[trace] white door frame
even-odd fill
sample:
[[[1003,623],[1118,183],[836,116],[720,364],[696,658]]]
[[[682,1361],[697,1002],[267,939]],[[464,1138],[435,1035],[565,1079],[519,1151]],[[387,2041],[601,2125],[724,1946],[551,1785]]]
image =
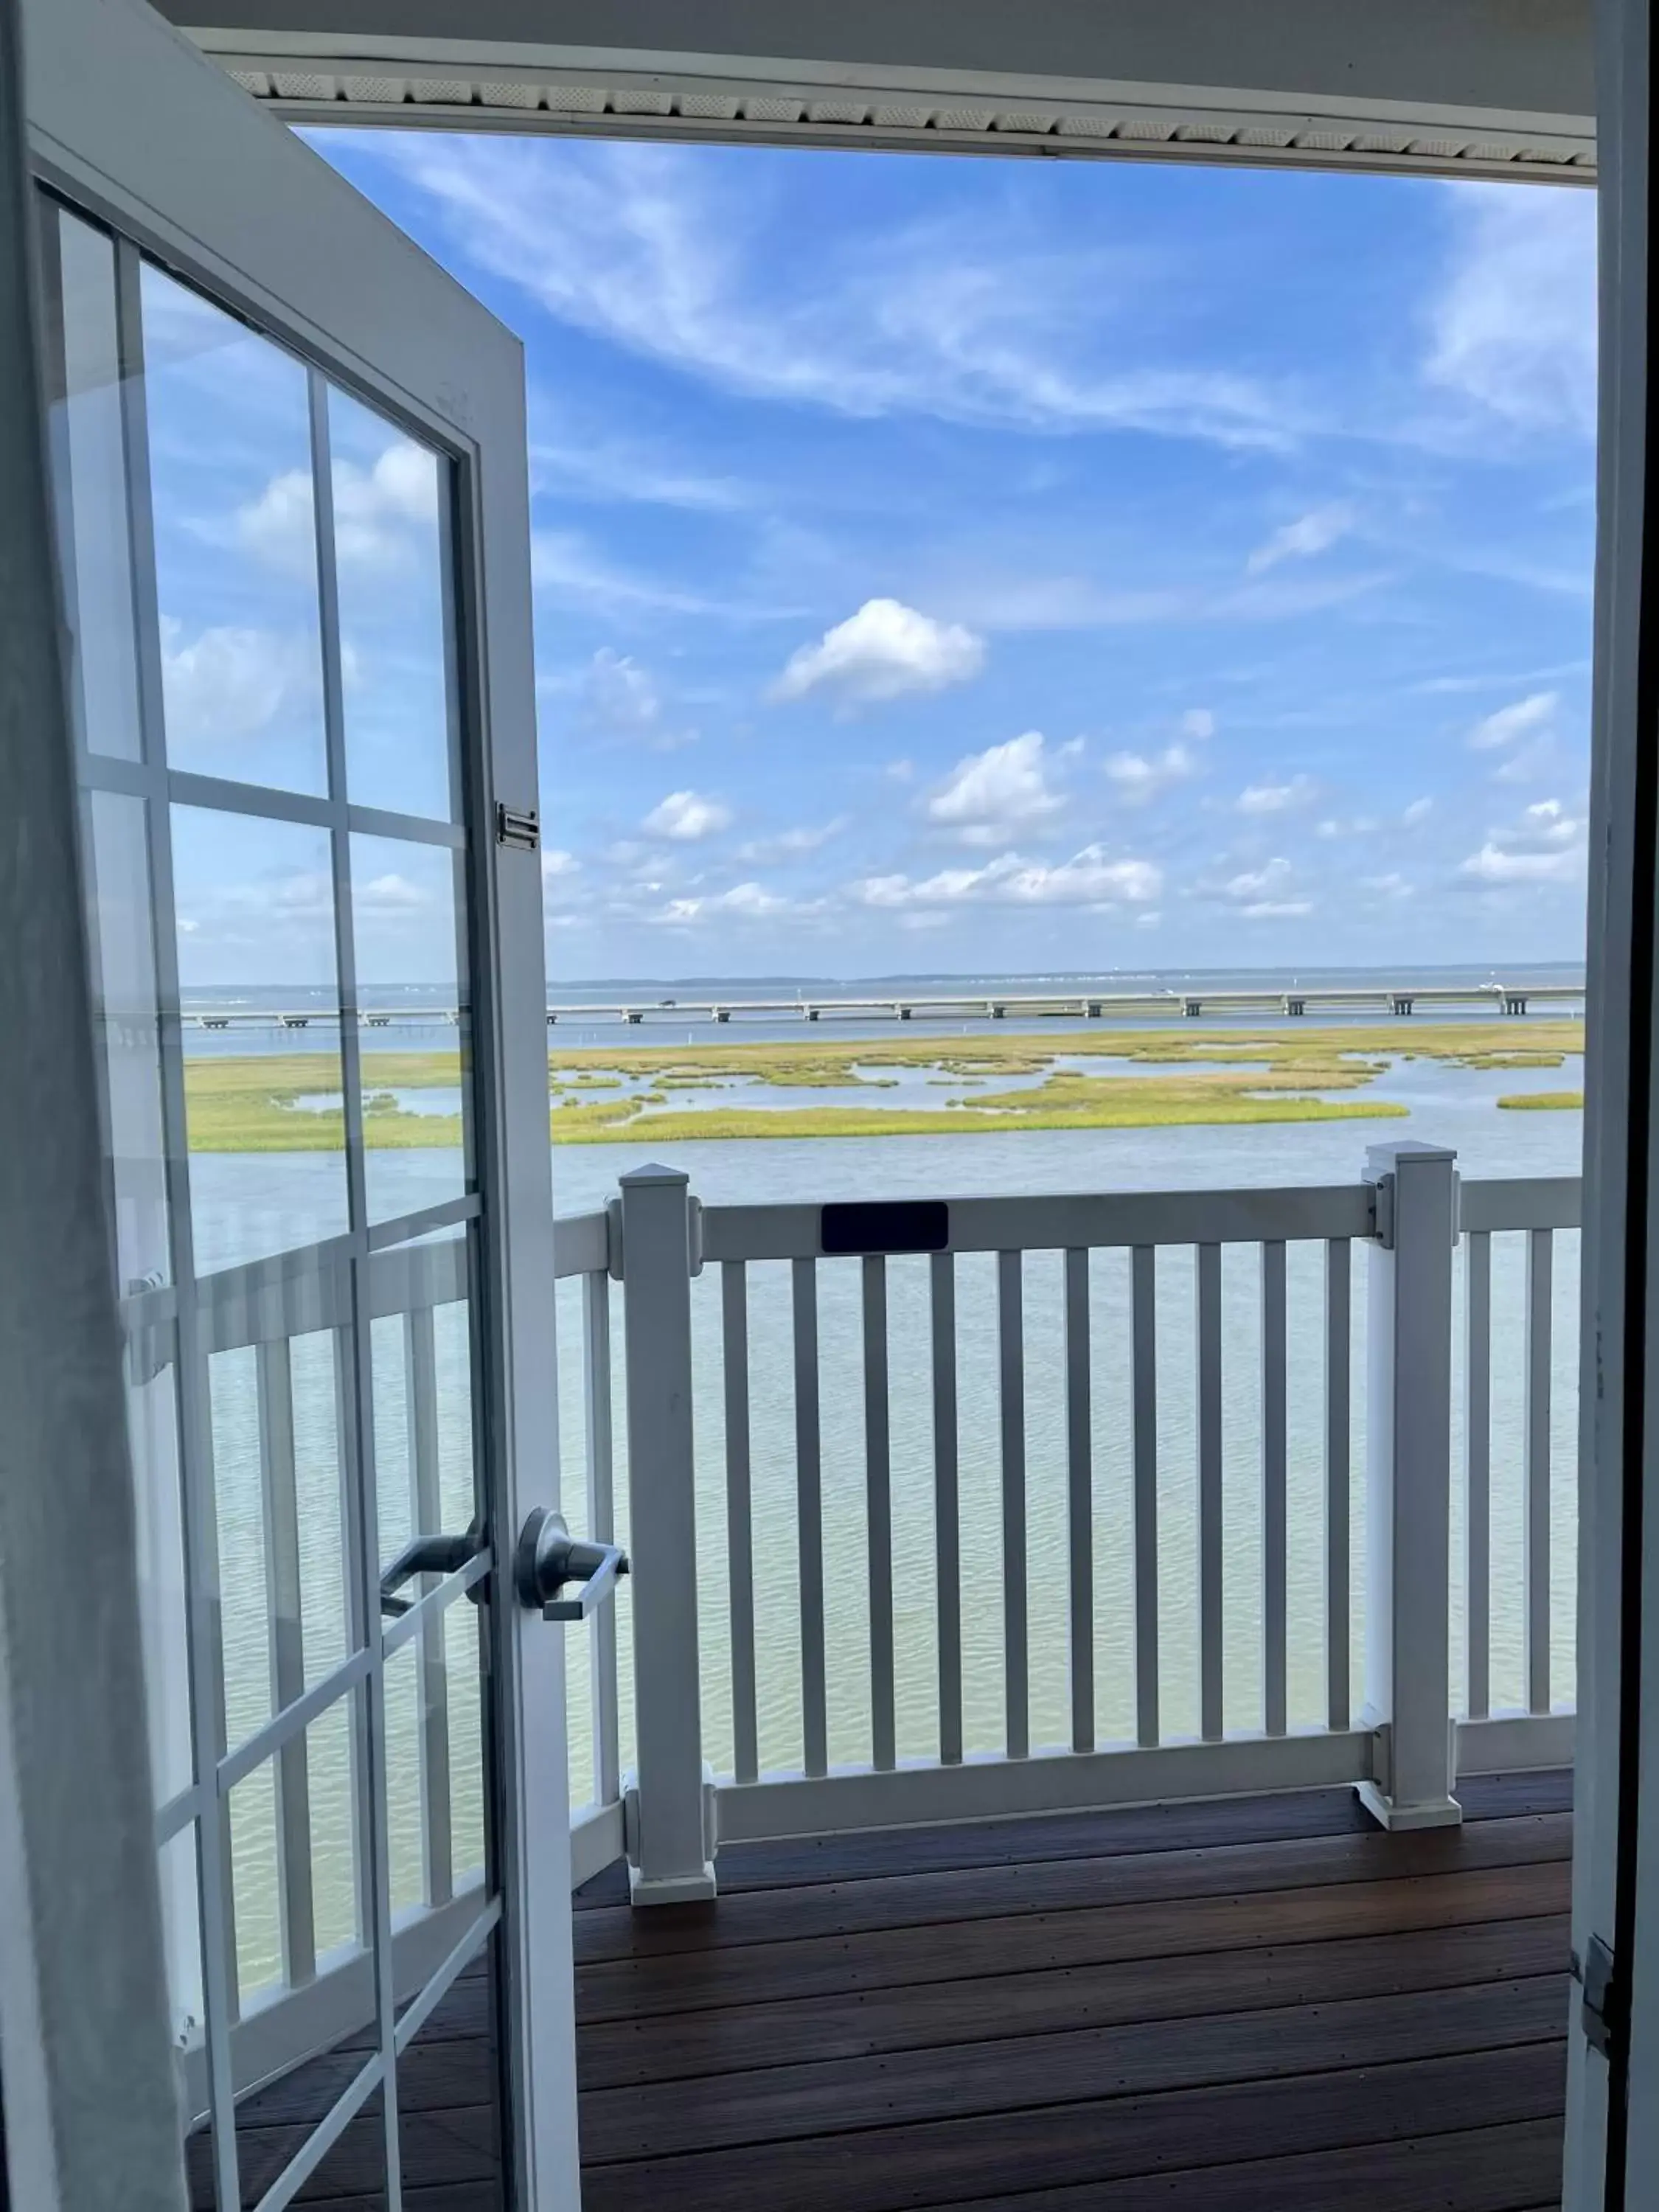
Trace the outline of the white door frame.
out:
[[[460,495],[456,566],[476,642],[462,717],[475,741],[467,768],[473,856],[474,1035],[480,1162],[487,1187],[512,1199],[486,1209],[481,1299],[495,1358],[485,1379],[495,1486],[490,1502],[501,1601],[491,1606],[496,1705],[496,1837],[507,1910],[507,1983],[514,2074],[505,2108],[522,2212],[578,2202],[563,1644],[560,1632],[512,1603],[507,1565],[515,1533],[531,1506],[559,1503],[552,1217],[546,1104],[544,965],[539,855],[495,841],[495,802],[533,811],[538,802],[523,362],[518,341],[314,154],[137,0],[22,0],[29,147],[41,178],[439,443],[455,458]]]
[[[136,1532],[99,1115],[59,600],[56,585],[30,266],[35,217],[26,156],[15,9],[0,0],[0,589],[7,611],[0,648],[0,767],[9,833],[0,846],[0,910],[10,952],[0,966],[0,1034],[30,1037],[0,1091],[0,2045],[4,2049],[6,2122],[0,2196],[44,2212],[172,2212],[183,2201],[143,1691]]]
[[[1595,708],[1592,767],[1581,1445],[1579,1691],[1573,1914],[1574,1970],[1596,1996],[1598,1957],[1612,1960],[1612,1989],[1595,2008],[1576,1988],[1571,2024],[1565,2202],[1570,2212],[1620,2212],[1650,2203],[1659,2166],[1659,2096],[1629,2096],[1631,2082],[1653,2084],[1659,2063],[1659,1794],[1650,1779],[1659,1743],[1659,1615],[1650,1596],[1659,1554],[1659,1516],[1644,1510],[1659,1463],[1659,974],[1656,973],[1656,831],[1659,828],[1659,590],[1649,550],[1659,531],[1649,437],[1650,86],[1649,10],[1642,0],[1602,0],[1600,7],[1601,347]]]

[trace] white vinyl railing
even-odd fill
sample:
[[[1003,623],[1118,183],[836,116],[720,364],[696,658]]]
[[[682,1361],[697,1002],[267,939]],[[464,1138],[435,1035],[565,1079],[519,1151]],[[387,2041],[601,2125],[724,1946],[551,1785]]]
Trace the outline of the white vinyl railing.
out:
[[[982,1199],[895,1206],[699,1206],[683,1176],[656,1168],[625,1176],[610,1213],[568,1224],[592,1243],[586,1330],[590,1514],[610,1534],[609,1324],[598,1245],[625,1286],[635,1771],[617,1773],[615,1643],[593,1656],[599,1799],[606,1850],[622,1847],[612,1789],[622,1795],[636,1900],[708,1894],[715,1884],[716,1840],[1245,1790],[1352,1782],[1390,1826],[1455,1820],[1457,1772],[1571,1757],[1571,1717],[1551,1702],[1554,1237],[1578,1222],[1577,1179],[1459,1182],[1451,1153],[1413,1145],[1375,1147],[1362,1180],[1325,1187]],[[1494,1714],[1492,1692],[1492,1237],[1524,1231],[1522,1711]],[[797,1758],[781,1771],[762,1759],[767,1669],[758,1660],[757,1394],[767,1401],[769,1470],[785,1433],[793,1479]],[[963,1421],[994,1422],[1002,1713],[994,1750],[964,1717],[963,1591],[963,1470],[992,1441]],[[931,1420],[931,1756],[902,1757],[900,1685],[916,1681],[915,1561],[895,1561],[894,1435],[923,1401]],[[827,1444],[844,1479],[853,1430],[862,1438],[864,1754],[849,1759],[830,1720],[848,1650],[829,1607],[848,1590],[844,1561],[826,1589]],[[1170,1513],[1169,1401],[1188,1405],[1194,1698],[1168,1682],[1170,1579],[1159,1512]],[[1121,1742],[1097,1739],[1098,1635],[1102,1565],[1121,1571],[1133,1726]],[[1108,1438],[1127,1473],[1126,1557],[1102,1561],[1100,1395],[1106,1354],[1127,1370],[1126,1436]],[[724,1481],[726,1619],[698,1616],[697,1499],[708,1508],[716,1471],[698,1456],[699,1416],[715,1413]],[[1032,1441],[1042,1417],[1058,1417],[1064,1571],[1034,1586]],[[1033,1742],[1034,1655],[1054,1627],[1042,1591],[1065,1615],[1066,1734],[1053,1747]],[[1254,1358],[1251,1586],[1240,1593],[1237,1370],[1243,1340]],[[710,1645],[729,1679],[729,1777],[717,1784],[703,1766]],[[1291,1562],[1307,1557],[1309,1373],[1317,1375],[1319,1596]],[[988,1255],[995,1290],[966,1371],[958,1291]],[[825,1269],[854,1267],[857,1291],[836,1291],[836,1328],[854,1343],[826,1387]],[[889,1293],[926,1267],[927,1324],[906,1329],[897,1365]],[[1240,1726],[1234,1650],[1242,1594],[1258,1677],[1252,1720]],[[1291,1279],[1305,1290],[1310,1246],[1321,1272],[1316,1357],[1292,1325]],[[1032,1366],[1027,1316],[1034,1297],[1059,1310],[1058,1363]],[[715,1338],[720,1376],[693,1393],[694,1310]],[[1291,1661],[1322,1641],[1316,1721]],[[1127,1281],[1108,1305],[1091,1261],[1115,1250]],[[1191,1331],[1170,1328],[1169,1290],[1191,1277]],[[718,1273],[718,1322],[690,1294],[692,1277]],[[1350,1625],[1358,1600],[1365,1629],[1356,1704]],[[1249,1312],[1239,1314],[1240,1246],[1253,1253]],[[1453,1590],[1454,1508],[1461,1498],[1465,1535]],[[1454,1619],[1461,1623],[1466,1680],[1454,1686]],[[763,1312],[750,1299],[756,1268],[767,1274]],[[1350,1348],[1363,1315],[1364,1371]]]

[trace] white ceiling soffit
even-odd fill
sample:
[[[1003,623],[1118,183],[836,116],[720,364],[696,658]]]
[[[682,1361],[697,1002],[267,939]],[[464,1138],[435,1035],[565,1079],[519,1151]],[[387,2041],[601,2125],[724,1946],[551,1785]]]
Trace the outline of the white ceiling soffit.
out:
[[[1595,175],[1592,0],[208,0],[216,19],[202,24],[203,0],[161,0],[164,9],[258,98],[295,120],[1062,155],[1176,158],[1587,182]]]

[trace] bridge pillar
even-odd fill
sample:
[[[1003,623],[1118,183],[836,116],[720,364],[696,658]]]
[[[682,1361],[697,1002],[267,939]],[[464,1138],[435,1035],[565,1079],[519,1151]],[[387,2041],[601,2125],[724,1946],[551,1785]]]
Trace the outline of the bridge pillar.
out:
[[[819,1010],[816,1007],[809,1007],[804,1008],[804,1018],[806,1021],[815,1023],[819,1020]]]
[[[989,1010],[992,1018],[995,1019],[1006,1018],[1006,1006],[1001,1004],[994,1004]]]
[[[1101,1018],[1102,1011],[1102,1003],[1098,1000],[1090,1000],[1085,1003],[1085,1012],[1086,1019],[1097,1019]]]
[[[897,1008],[897,1018],[902,1021],[908,1021],[912,1019],[912,1010],[908,1005],[900,1005]]]
[[[730,1018],[730,1009],[723,1007],[714,1008],[714,1019],[717,1024],[728,1024]]]
[[[1305,1000],[1301,997],[1285,997],[1283,1005],[1283,1011],[1287,1017],[1301,1018],[1305,1016]]]
[[[625,1010],[624,1019],[629,1025],[639,1025],[642,1023],[643,1016],[640,1010]]]
[[[1186,1018],[1199,1018],[1202,1012],[1202,1001],[1194,998],[1189,998],[1184,1000],[1183,1013]]]
[[[1526,996],[1519,994],[1506,994],[1504,1000],[1504,1011],[1505,1014],[1514,1016],[1524,1016],[1528,1009]]]
[[[1409,995],[1397,994],[1391,999],[1392,1011],[1395,1017],[1411,1016],[1413,1011],[1413,1000]]]

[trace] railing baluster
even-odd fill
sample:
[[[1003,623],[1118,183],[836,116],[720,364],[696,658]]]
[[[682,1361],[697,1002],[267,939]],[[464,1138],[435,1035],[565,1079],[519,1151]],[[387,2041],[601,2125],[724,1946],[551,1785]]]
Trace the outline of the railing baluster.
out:
[[[1137,1246],[1131,1254],[1131,1307],[1133,1437],[1133,1546],[1136,1725],[1138,1744],[1151,1747],[1159,1741],[1159,1705],[1156,1259],[1154,1246]]]
[[[864,1381],[865,1397],[869,1626],[871,1658],[872,1764],[877,1770],[892,1769],[896,1763],[894,1630],[887,1305],[885,1260],[878,1255],[868,1255],[862,1261]]]
[[[1002,1508],[1002,1550],[1005,1669],[1005,1734],[1007,1757],[1022,1759],[1029,1753],[1026,1491],[1023,1311],[1023,1254],[1018,1250],[999,1252],[997,1261]]]
[[[420,1629],[420,1779],[424,1894],[428,1905],[445,1904],[453,1894],[449,1725],[444,1614],[429,1617]],[[405,1377],[414,1528],[434,1534],[442,1530],[434,1328],[432,1307],[424,1305],[404,1315]]]
[[[1092,1481],[1089,1252],[1073,1249],[1064,1255],[1068,1498],[1070,1669],[1073,1748],[1079,1751],[1093,1750],[1096,1733],[1094,1668]]]
[[[1551,1438],[1550,1435],[1553,1301],[1553,1232],[1546,1228],[1528,1232],[1527,1255],[1525,1352],[1526,1376],[1524,1450],[1526,1484],[1524,1565],[1526,1616],[1525,1656],[1528,1711],[1538,1715],[1551,1710]]]
[[[735,1775],[738,1782],[754,1782],[758,1777],[750,1454],[750,1419],[746,1265],[741,1261],[722,1262],[721,1279],[729,1604]]]
[[[1263,1708],[1265,1732],[1271,1737],[1285,1734],[1287,1724],[1286,1280],[1286,1254],[1284,1242],[1273,1239],[1261,1246],[1261,1417],[1263,1601]]]
[[[1467,1710],[1470,1718],[1486,1718],[1490,1713],[1491,1271],[1491,1233],[1475,1231],[1467,1237],[1465,1279],[1465,1411],[1466,1507],[1465,1595]]]
[[[361,1531],[356,1493],[368,1474],[356,1382],[355,1324],[345,1324],[331,1331],[336,1449],[341,1475],[337,1537],[345,1578],[345,1609],[348,1642],[354,1648],[368,1642],[381,1626],[368,1615]],[[376,1887],[371,1843],[374,1800],[366,1698],[354,1694],[348,1701],[350,1763],[355,1924],[358,1943],[366,1948],[373,1945],[376,1923]]]
[[[816,1261],[799,1257],[792,1262],[797,1461],[799,1595],[805,1772],[811,1777],[824,1775],[828,1763],[818,1348]]]
[[[1325,1325],[1325,1626],[1327,1663],[1327,1720],[1331,1731],[1345,1731],[1350,1727],[1352,1700],[1351,1608],[1351,1490],[1352,1246],[1347,1238],[1332,1238],[1326,1243]]]
[[[930,1262],[931,1331],[935,1510],[936,1592],[940,1761],[945,1765],[960,1764],[963,1757],[961,1617],[955,1273],[953,1255],[949,1251],[933,1254]]]
[[[592,1539],[601,1543],[615,1540],[614,1430],[612,1398],[610,1282],[607,1272],[597,1269],[583,1277],[584,1388],[588,1523]],[[599,1606],[590,1621],[592,1685],[592,1744],[596,1800],[602,1806],[618,1802],[621,1795],[618,1715],[616,1607],[613,1603]]]
[[[273,1715],[301,1697],[306,1688],[301,1560],[290,1344],[280,1337],[258,1345],[255,1354],[260,1480],[266,1571],[267,1616]],[[314,1979],[316,1957],[307,1734],[301,1729],[280,1747],[274,1758],[280,1931],[284,1979],[289,1987],[301,1987]]]
[[[1205,1740],[1219,1740],[1224,1733],[1223,1498],[1221,1308],[1221,1246],[1206,1243],[1196,1247],[1197,1439],[1200,1734]]]

